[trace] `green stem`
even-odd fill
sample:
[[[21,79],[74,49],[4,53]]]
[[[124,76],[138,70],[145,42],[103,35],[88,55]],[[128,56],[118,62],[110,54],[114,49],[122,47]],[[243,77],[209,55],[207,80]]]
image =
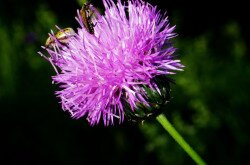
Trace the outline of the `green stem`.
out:
[[[166,117],[162,114],[158,116],[157,115],[157,120],[174,139],[186,152],[198,165],[206,165],[206,164],[202,159],[190,146],[182,137],[171,124]]]

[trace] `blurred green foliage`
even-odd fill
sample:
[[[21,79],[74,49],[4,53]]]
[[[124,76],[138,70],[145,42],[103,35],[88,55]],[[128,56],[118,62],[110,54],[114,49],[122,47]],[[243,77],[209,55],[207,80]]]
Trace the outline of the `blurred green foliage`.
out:
[[[250,72],[250,67],[248,59],[246,56],[246,44],[243,40],[237,23],[233,22],[229,22],[221,28],[220,36],[216,36],[210,32],[193,39],[178,39],[176,44],[182,57],[182,61],[186,67],[184,72],[174,76],[176,80],[177,85],[173,86],[172,96],[173,96],[172,102],[166,108],[166,114],[172,121],[174,125],[194,147],[198,152],[202,153],[204,158],[211,164],[236,164],[243,161],[248,151],[249,141],[248,123],[249,109],[249,89],[250,80],[248,76]],[[142,130],[146,132],[146,136],[149,142],[148,147],[151,152],[157,152],[163,164],[185,164],[184,152],[171,145],[175,142],[167,135],[163,135],[163,131],[157,127],[150,125],[142,126]],[[215,40],[221,40],[223,36],[223,42],[218,49],[213,49]]]
[[[88,164],[92,163],[119,164],[194,164],[191,160],[178,145],[161,127],[156,121],[148,121],[143,124],[137,123],[126,123],[109,128],[103,128],[102,126],[90,127],[84,119],[78,120],[73,120],[63,111],[54,95],[57,86],[51,84],[51,75],[55,74],[50,64],[37,54],[47,37],[50,29],[55,29],[55,25],[77,27],[74,17],[83,1],[48,1],[42,0],[34,2],[20,3],[20,10],[14,0],[6,2],[6,8],[1,5],[0,20],[0,118],[3,134],[3,141],[1,159],[14,163],[25,162],[36,164],[50,160],[51,163],[70,164]],[[243,33],[241,25],[237,19],[227,20],[219,26],[208,28],[198,34],[186,30],[184,35],[181,31],[189,26],[181,16],[186,13],[173,6],[168,9],[175,19],[170,19],[176,22],[179,35],[175,41],[178,53],[185,66],[185,71],[173,76],[176,81],[176,85],[172,85],[172,100],[165,108],[165,113],[174,126],[203,158],[210,164],[241,164],[248,158],[250,143],[250,136],[248,127],[250,79],[250,68],[248,44]],[[9,19],[6,11],[13,11]]]

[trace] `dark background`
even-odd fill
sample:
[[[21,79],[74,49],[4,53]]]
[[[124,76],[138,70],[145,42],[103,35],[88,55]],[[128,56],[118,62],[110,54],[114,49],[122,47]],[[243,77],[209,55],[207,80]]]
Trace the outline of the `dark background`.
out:
[[[30,0],[0,0],[0,115],[1,127],[0,159],[3,164],[25,163],[34,164],[50,163],[71,164],[173,164],[195,164],[161,126],[155,121],[148,121],[143,124],[126,122],[121,125],[117,125],[105,128],[101,125],[90,127],[85,119],[74,120],[66,113],[62,111],[54,92],[58,87],[51,84],[51,76],[55,74],[49,63],[39,56],[37,52],[43,50],[39,47],[44,44],[50,29],[55,29],[54,24],[64,28],[70,26],[76,28],[78,25],[74,18],[83,1],[43,0],[34,1]],[[249,119],[250,66],[249,45],[250,44],[249,10],[243,0],[229,2],[208,0],[202,1],[166,0],[162,1],[150,0],[151,4],[159,6],[163,11],[167,10],[171,24],[177,26],[176,31],[179,35],[174,41],[177,48],[177,53],[186,67],[185,71],[172,76],[176,82],[172,87],[172,99],[164,112],[170,121],[196,151],[210,164],[241,164],[248,159],[250,146]],[[93,1],[94,5],[102,9],[101,1]]]

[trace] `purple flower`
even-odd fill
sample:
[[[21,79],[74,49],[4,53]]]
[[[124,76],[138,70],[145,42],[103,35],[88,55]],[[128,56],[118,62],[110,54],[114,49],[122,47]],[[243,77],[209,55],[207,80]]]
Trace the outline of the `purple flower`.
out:
[[[94,30],[94,34],[89,33],[86,29],[78,12],[77,19],[80,25],[74,36],[68,37],[67,44],[60,43],[53,33],[49,36],[56,40],[54,48],[45,48],[48,52],[50,56],[45,58],[50,61],[57,73],[53,78],[54,82],[60,84],[61,89],[55,93],[61,99],[62,108],[67,111],[75,118],[79,118],[85,116],[91,125],[99,124],[101,118],[105,125],[114,124],[114,120],[124,121],[124,114],[125,108],[129,107],[130,112],[139,111],[138,105],[150,106],[147,91],[142,87],[146,87],[161,94],[158,86],[153,79],[157,76],[172,74],[183,67],[178,59],[173,59],[175,50],[171,44],[170,39],[175,37],[174,28],[170,26],[165,14],[161,15],[157,8],[147,3],[140,0],[130,0],[126,6],[119,0],[116,4],[110,0],[103,0],[105,11],[104,15],[100,15],[94,10],[96,16],[93,20]]]

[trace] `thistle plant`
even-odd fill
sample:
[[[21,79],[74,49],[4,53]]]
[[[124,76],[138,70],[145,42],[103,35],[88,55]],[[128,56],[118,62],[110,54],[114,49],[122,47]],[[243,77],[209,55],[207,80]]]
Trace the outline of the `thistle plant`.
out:
[[[54,83],[59,84],[60,90],[56,91],[56,94],[61,100],[62,109],[70,113],[73,118],[77,118],[86,117],[90,125],[95,125],[101,122],[106,126],[112,125],[116,123],[121,123],[125,120],[144,120],[151,116],[157,117],[157,120],[164,125],[167,120],[161,113],[161,107],[169,101],[170,97],[170,83],[173,81],[167,76],[182,70],[183,66],[175,54],[175,49],[172,44],[171,39],[177,35],[174,32],[175,26],[171,26],[165,12],[164,14],[154,6],[141,0],[134,0],[128,1],[126,5],[119,0],[116,4],[111,0],[103,0],[105,9],[104,14],[100,14],[91,4],[85,4],[81,10],[77,12],[76,20],[79,22],[79,28],[75,31],[70,28],[64,29],[58,28],[58,33],[51,32],[44,48],[48,53],[48,55],[40,54],[49,61],[56,71],[56,75],[52,77]],[[204,163],[192,149],[191,157],[200,164]],[[181,143],[186,143],[182,138]],[[194,159],[192,153],[194,153]]]

